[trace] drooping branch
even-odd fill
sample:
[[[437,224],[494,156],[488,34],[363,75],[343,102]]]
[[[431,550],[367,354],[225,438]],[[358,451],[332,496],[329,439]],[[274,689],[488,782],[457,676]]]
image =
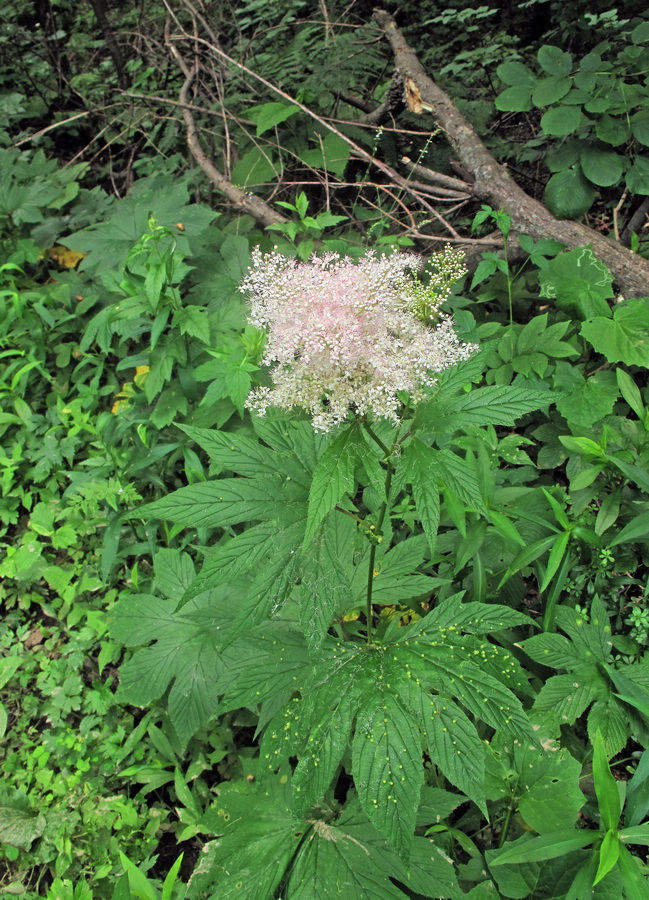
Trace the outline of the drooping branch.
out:
[[[459,159],[476,180],[471,187],[474,196],[496,208],[501,208],[510,215],[515,230],[539,238],[553,238],[571,248],[590,244],[595,254],[609,267],[619,288],[626,297],[646,296],[649,292],[649,262],[583,224],[572,221],[556,219],[543,204],[528,195],[514,180],[503,165],[499,164],[449,97],[427,74],[415,53],[405,40],[391,15],[383,10],[374,10],[374,20],[382,29],[393,50],[398,71],[403,76],[409,108],[414,111],[431,113],[445,134]]]

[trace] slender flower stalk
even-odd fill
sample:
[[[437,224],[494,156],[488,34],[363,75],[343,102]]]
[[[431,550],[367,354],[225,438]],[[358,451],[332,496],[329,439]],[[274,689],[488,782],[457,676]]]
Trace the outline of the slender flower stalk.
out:
[[[423,260],[414,254],[378,255],[370,251],[356,262],[333,253],[301,263],[274,252],[265,255],[254,250],[252,265],[240,288],[249,298],[251,323],[268,331],[264,363],[271,367],[272,387],[259,387],[250,393],[246,406],[261,416],[270,406],[288,409],[298,407],[310,412],[315,430],[326,431],[345,420],[350,411],[369,419],[387,419],[397,424],[401,402],[397,393],[407,391],[414,403],[424,398],[424,386],[434,384],[435,374],[470,355],[474,347],[458,342],[451,318],[438,312],[453,282],[464,272],[460,255],[450,250],[440,255],[436,271],[429,285],[423,285],[415,275]]]

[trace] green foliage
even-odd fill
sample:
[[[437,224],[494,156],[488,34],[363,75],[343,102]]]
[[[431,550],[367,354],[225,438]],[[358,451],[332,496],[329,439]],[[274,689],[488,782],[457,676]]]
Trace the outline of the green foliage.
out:
[[[412,238],[391,232],[401,213],[343,140],[234,67],[222,71],[228,94],[211,94],[204,122],[224,103],[232,133],[215,135],[214,159],[242,189],[268,198],[268,182],[284,178],[272,199],[291,220],[260,234],[248,217],[216,214],[197,175],[186,175],[176,124],[164,100],[176,99],[181,77],[154,56],[159,10],[118,10],[127,31],[118,36],[132,93],[111,113],[119,72],[86,11],[55,3],[57,18],[34,24],[24,3],[9,4],[20,26],[0,25],[0,100],[3,148],[50,124],[36,151],[0,150],[0,604],[0,738],[4,748],[0,805],[0,893],[49,900],[386,898],[637,900],[646,896],[649,801],[649,625],[646,587],[649,463],[645,300],[614,300],[613,278],[588,246],[567,252],[553,241],[517,236],[527,259],[513,263],[510,217],[485,205],[474,214],[474,227],[499,228],[506,253],[484,254],[465,296],[449,296],[461,339],[480,343],[480,353],[442,374],[416,407],[404,395],[400,427],[353,416],[332,435],[316,434],[305,417],[274,414],[252,419],[244,406],[250,388],[263,383],[264,336],[248,325],[239,287],[255,243],[302,259],[329,249],[356,256],[368,244],[408,246]],[[555,213],[577,216],[615,187],[646,194],[646,22],[625,21],[613,11],[585,10],[607,42],[584,47],[584,15],[552,8],[554,35],[542,37],[534,69],[523,64],[524,38],[496,30],[501,15],[488,7],[435,11],[425,5],[416,15],[448,43],[423,50],[443,79],[462,79],[466,113],[486,128],[491,105],[482,95],[484,73],[502,61],[500,110],[539,111],[543,136],[523,153],[543,155],[551,175],[546,196]],[[379,103],[386,91],[385,54],[373,30],[331,3],[315,17],[301,2],[256,0],[208,11],[227,49],[320,115],[349,119],[348,86]],[[391,133],[337,122],[344,135],[394,164],[402,154]],[[92,138],[101,154],[91,163],[59,166]],[[422,157],[446,160],[428,135]]]
[[[571,54],[556,46],[543,44],[537,52],[538,75],[519,61],[503,62],[497,69],[498,78],[507,86],[496,98],[496,107],[502,111],[544,110],[540,123],[541,133],[549,139],[544,161],[552,173],[545,188],[545,201],[558,218],[578,218],[590,209],[600,188],[608,188],[623,184],[630,193],[642,195],[649,193],[649,161],[643,154],[643,148],[649,144],[648,118],[645,110],[647,99],[645,74],[649,57],[646,23],[640,23],[626,34],[623,42],[602,41],[577,63]]]

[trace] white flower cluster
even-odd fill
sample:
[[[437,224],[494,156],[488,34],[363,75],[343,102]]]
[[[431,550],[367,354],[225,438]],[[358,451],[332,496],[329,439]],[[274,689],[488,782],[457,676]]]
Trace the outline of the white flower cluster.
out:
[[[249,272],[240,287],[250,301],[250,323],[267,330],[268,336],[264,363],[271,366],[272,388],[256,388],[248,397],[247,406],[261,416],[271,406],[286,409],[300,407],[310,412],[315,430],[326,431],[343,421],[350,412],[397,422],[400,403],[396,392],[407,391],[415,402],[424,398],[422,386],[434,384],[434,374],[469,356],[475,347],[458,342],[450,317],[439,315],[438,306],[446,298],[420,283],[415,274],[422,260],[414,254],[377,255],[369,252],[357,262],[331,254],[301,264],[276,252],[265,254],[256,249]],[[423,323],[436,319],[435,328]],[[456,258],[452,272],[458,271]]]

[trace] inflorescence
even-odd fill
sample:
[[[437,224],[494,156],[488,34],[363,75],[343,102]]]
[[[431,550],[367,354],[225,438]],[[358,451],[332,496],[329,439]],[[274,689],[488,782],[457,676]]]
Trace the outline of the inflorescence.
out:
[[[270,407],[289,408],[300,407],[310,412],[315,430],[327,431],[344,420],[350,413],[397,422],[401,402],[396,392],[407,391],[414,403],[424,399],[423,386],[434,384],[434,375],[469,356],[476,347],[458,342],[451,318],[438,312],[454,281],[465,273],[461,254],[448,248],[435,259],[436,271],[427,285],[421,283],[416,274],[423,261],[418,255],[402,253],[382,257],[370,251],[356,262],[332,253],[301,263],[275,252],[253,251],[252,265],[240,288],[250,301],[250,323],[268,331],[264,364],[271,366],[272,387],[259,387],[250,392],[246,406],[261,416]]]

